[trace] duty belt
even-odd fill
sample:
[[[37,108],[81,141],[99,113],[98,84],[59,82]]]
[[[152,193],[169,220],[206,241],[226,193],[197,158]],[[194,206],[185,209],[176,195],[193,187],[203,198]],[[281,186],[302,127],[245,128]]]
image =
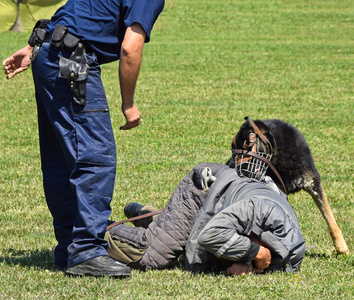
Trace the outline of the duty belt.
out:
[[[59,60],[59,78],[65,78],[73,94],[73,99],[76,104],[86,106],[86,85],[89,67],[87,64],[86,51],[84,45],[81,43],[79,38],[69,32],[67,27],[66,27],[58,23],[53,33],[51,34],[46,31],[46,27],[50,20],[39,20],[34,28],[31,36],[28,42],[33,48],[30,59],[35,60],[41,47],[44,42],[50,42],[51,48],[59,51],[64,50],[72,52],[70,58],[68,58],[61,56]]]
[[[30,38],[27,43],[34,48],[31,55],[31,60],[35,60],[41,46],[45,42],[50,42],[52,48],[59,51],[64,50],[71,52],[75,51],[76,47],[80,41],[80,39],[68,31],[68,28],[60,24],[57,25],[53,33],[50,33],[45,30],[49,20],[41,20],[36,23]]]

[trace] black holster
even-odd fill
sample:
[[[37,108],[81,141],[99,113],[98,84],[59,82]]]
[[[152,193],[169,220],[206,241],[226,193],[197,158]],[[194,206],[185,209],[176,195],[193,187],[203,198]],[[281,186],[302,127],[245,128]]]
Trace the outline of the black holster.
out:
[[[49,19],[42,19],[38,21],[37,21],[34,27],[30,37],[28,41],[28,44],[32,47],[33,47],[38,44],[40,44],[41,45],[48,37],[46,30],[46,28],[48,24],[50,21]]]
[[[89,67],[87,64],[86,52],[84,46],[80,43],[78,43],[75,50],[71,55],[69,59],[62,56],[59,61],[59,67],[60,77],[65,79],[68,83],[73,94],[73,98],[75,103],[81,105],[86,105],[86,85],[88,74]]]
[[[32,62],[33,61],[35,60],[40,49],[44,41],[49,41],[50,34],[46,31],[47,24],[51,21],[48,19],[42,19],[38,21],[37,22],[34,27],[30,37],[28,41],[28,44],[32,47],[33,47],[30,58]]]

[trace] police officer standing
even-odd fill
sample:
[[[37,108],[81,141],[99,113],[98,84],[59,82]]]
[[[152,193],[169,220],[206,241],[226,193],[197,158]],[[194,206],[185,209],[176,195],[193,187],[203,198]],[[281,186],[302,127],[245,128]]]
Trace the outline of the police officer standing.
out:
[[[152,28],[164,5],[164,0],[68,0],[66,4],[59,9],[50,20],[42,20],[37,23],[27,45],[2,62],[8,79],[27,69],[32,64],[37,104],[41,158],[44,188],[47,204],[52,215],[55,234],[58,244],[55,249],[55,265],[72,275],[84,275],[125,277],[131,274],[129,267],[109,257],[106,250],[108,245],[104,238],[107,221],[111,213],[110,203],[113,193],[116,169],[116,149],[107,101],[101,79],[100,65],[120,59],[119,75],[122,103],[122,110],[127,122],[119,129],[127,130],[140,125],[140,113],[134,102],[134,92],[140,68],[144,43],[149,42]]]

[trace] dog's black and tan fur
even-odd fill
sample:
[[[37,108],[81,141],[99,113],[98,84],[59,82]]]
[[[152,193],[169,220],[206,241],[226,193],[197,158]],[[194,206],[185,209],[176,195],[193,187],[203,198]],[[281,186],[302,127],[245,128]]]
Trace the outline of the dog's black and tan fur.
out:
[[[293,126],[283,121],[275,119],[267,120],[255,120],[254,122],[260,130],[267,138],[273,146],[273,156],[271,162],[280,175],[285,185],[288,194],[297,192],[303,189],[310,194],[321,212],[327,224],[336,250],[338,254],[349,254],[349,251],[341,231],[336,222],[324,191],[321,185],[319,173],[315,166],[313,158],[309,147],[303,135]],[[232,145],[232,149],[242,149],[244,141],[248,141],[250,132],[254,132],[248,120],[246,120],[233,140]],[[284,190],[282,185],[277,177],[269,167],[267,173],[276,183],[280,189]],[[233,154],[226,164],[231,167],[235,167],[235,159]]]

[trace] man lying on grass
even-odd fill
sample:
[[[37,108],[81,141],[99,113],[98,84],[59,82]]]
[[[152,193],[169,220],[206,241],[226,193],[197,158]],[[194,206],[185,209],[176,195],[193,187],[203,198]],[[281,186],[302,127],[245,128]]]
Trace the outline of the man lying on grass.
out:
[[[108,253],[116,260],[126,263],[132,268],[143,270],[150,269],[165,269],[176,263],[181,254],[185,254],[186,269],[195,272],[225,272],[230,275],[241,275],[272,271],[292,272],[299,268],[305,254],[305,242],[300,230],[298,218],[288,202],[285,194],[278,189],[271,178],[265,175],[272,153],[271,141],[250,132],[249,140],[245,141],[244,149],[236,149],[235,169],[222,164],[208,163],[198,164],[179,184],[174,191],[166,207],[156,216],[133,221],[135,227],[131,227],[118,222],[112,224],[107,227],[105,238],[109,243]],[[131,212],[131,207],[136,206],[129,203],[125,209],[127,217],[144,214],[157,209],[147,206]]]

